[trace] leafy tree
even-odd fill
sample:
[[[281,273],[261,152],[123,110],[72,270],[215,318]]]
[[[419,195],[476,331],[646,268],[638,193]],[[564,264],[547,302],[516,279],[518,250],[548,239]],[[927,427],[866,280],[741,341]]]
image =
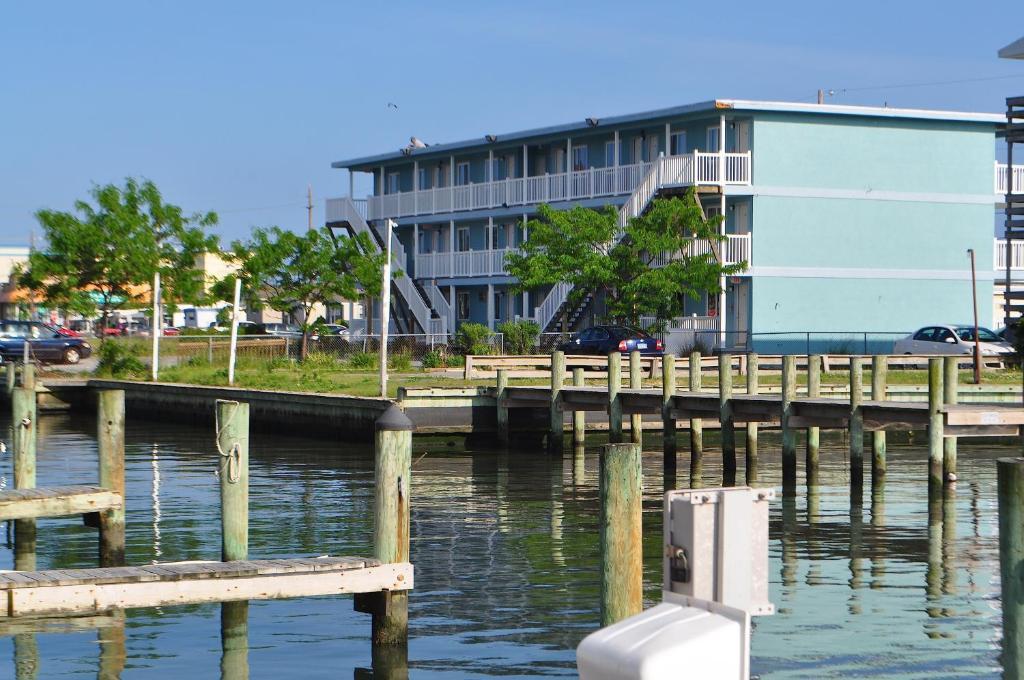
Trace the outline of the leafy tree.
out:
[[[50,305],[90,316],[99,311],[105,320],[113,310],[140,302],[140,292],[150,285],[156,272],[160,271],[164,298],[167,302],[185,301],[198,302],[203,296],[204,274],[193,265],[199,253],[217,250],[217,239],[206,231],[218,222],[215,212],[186,216],[180,207],[166,202],[152,181],[127,178],[122,187],[111,184],[96,186],[90,192],[93,202],[77,201],[73,213],[43,209],[36,213],[47,243],[44,249],[32,252],[27,263],[18,273],[17,284],[41,293]]]
[[[224,299],[232,299],[235,276],[241,278],[245,298],[252,309],[266,306],[281,312],[301,312],[303,334],[300,357],[307,357],[309,332],[315,325],[311,310],[318,304],[325,305],[338,299],[355,299],[360,293],[373,297],[381,294],[381,271],[387,257],[377,249],[365,233],[334,241],[328,229],[310,230],[300,234],[277,227],[254,229],[251,240],[234,242],[228,257],[239,264],[239,271],[214,285],[214,293]]]
[[[683,314],[685,297],[697,300],[703,292],[719,292],[720,278],[742,270],[744,265],[722,265],[718,256],[718,246],[724,238],[718,232],[722,217],[706,218],[691,188],[682,198],[656,199],[646,213],[629,221],[619,238],[618,212],[610,205],[600,210],[577,207],[567,211],[556,211],[545,205],[538,207],[539,218],[528,223],[530,237],[518,253],[509,253],[506,268],[518,281],[516,288],[521,291],[563,283],[573,285],[568,299],[571,305],[580,304],[586,294],[595,294],[603,301],[608,322],[637,325],[641,316],[654,316],[661,327],[670,319]],[[666,254],[674,255],[664,266],[655,266]],[[712,248],[700,247],[699,241],[710,243]]]

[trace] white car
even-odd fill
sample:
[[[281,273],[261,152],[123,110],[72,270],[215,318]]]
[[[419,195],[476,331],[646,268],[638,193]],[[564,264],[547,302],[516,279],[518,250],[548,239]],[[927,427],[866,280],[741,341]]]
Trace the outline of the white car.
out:
[[[970,325],[937,325],[923,327],[913,334],[894,343],[894,353],[908,355],[969,355],[973,353],[975,344],[974,327]],[[987,328],[978,327],[981,354],[985,356],[994,356],[1014,353],[1013,346]]]

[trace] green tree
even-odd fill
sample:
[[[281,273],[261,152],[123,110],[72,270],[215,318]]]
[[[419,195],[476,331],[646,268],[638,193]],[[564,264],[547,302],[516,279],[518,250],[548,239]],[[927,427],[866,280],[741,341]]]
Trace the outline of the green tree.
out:
[[[203,298],[204,274],[194,266],[199,253],[217,250],[217,239],[206,231],[217,223],[216,213],[185,215],[180,207],[166,202],[152,181],[127,178],[122,187],[111,184],[96,186],[90,192],[93,202],[77,201],[73,213],[43,209],[36,213],[46,241],[45,248],[31,253],[26,266],[20,269],[17,280],[20,285],[39,292],[50,305],[90,316],[99,311],[105,321],[114,310],[140,302],[140,292],[150,285],[156,272],[160,271],[164,299],[170,303],[182,301],[198,302]]]
[[[214,285],[214,293],[223,299],[232,299],[235,278],[240,276],[245,299],[250,307],[258,309],[264,305],[281,312],[301,312],[303,336],[300,355],[304,360],[308,351],[308,338],[314,323],[311,310],[318,304],[325,305],[338,299],[355,299],[361,294],[376,298],[381,292],[381,271],[387,257],[375,247],[366,233],[335,240],[328,229],[310,230],[300,234],[277,227],[254,229],[251,240],[234,242],[228,257],[239,265],[239,271]]]
[[[604,302],[606,321],[636,326],[642,316],[654,316],[661,329],[670,318],[682,315],[686,297],[698,300],[703,292],[720,292],[720,278],[741,271],[745,264],[723,265],[719,254],[721,216],[706,218],[691,188],[682,198],[656,199],[644,214],[629,221],[619,235],[618,213],[611,205],[599,210],[577,207],[567,211],[557,211],[543,204],[538,208],[538,218],[528,222],[529,240],[522,245],[519,253],[509,253],[506,269],[519,280],[516,286],[519,291],[565,283],[573,286],[568,298],[570,305],[578,305],[587,294],[595,294]]]

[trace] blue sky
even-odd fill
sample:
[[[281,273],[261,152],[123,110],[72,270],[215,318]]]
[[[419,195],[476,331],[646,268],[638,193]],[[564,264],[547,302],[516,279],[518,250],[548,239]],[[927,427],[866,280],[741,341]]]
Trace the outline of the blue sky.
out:
[[[92,186],[132,175],[154,179],[168,199],[190,211],[217,210],[224,240],[246,235],[253,225],[304,228],[306,184],[313,184],[316,221],[322,221],[323,198],[348,192],[346,172],[329,168],[331,161],[400,148],[414,134],[431,143],[723,97],[813,101],[817,88],[836,89],[835,102],[1000,111],[1007,95],[1024,93],[1024,62],[998,60],[995,51],[1024,33],[1024,6],[1000,3],[861,2],[501,2],[135,2],[6,3],[0,12],[0,83],[4,94],[0,111],[0,243],[27,243],[39,208],[67,209]],[[982,78],[974,82],[906,88],[900,85]]]

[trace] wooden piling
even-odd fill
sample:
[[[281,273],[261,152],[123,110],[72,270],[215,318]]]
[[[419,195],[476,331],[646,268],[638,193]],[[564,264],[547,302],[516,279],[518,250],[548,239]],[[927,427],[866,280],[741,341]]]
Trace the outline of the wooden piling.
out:
[[[508,385],[508,373],[507,369],[500,368],[497,370],[496,389],[496,410],[497,430],[499,442],[506,446],[509,442],[509,410],[505,402],[506,392]]]
[[[1024,570],[1024,457],[1002,458],[997,461],[997,488],[1002,620],[1002,661],[1004,678],[1019,678],[1024,676],[1024,580],[1020,577]]]
[[[217,427],[217,446],[220,456],[219,462],[222,532],[222,561],[246,560],[248,556],[248,469],[249,443],[249,405],[245,403],[218,399],[216,403]]]
[[[601,455],[600,492],[602,579],[601,615],[602,625],[606,626],[639,613],[642,609],[642,491],[641,448],[638,443],[606,444]]]
[[[35,389],[36,385],[36,368],[34,364],[28,363],[24,363],[22,366],[21,386],[30,389]]]
[[[586,412],[581,410],[577,410],[572,413],[573,442],[574,446],[583,444],[585,441],[585,418]],[[572,372],[573,378],[573,385],[577,387],[581,387],[585,386],[584,369],[581,367],[575,367]]]
[[[807,480],[808,485],[813,486],[817,484],[819,465],[820,439],[820,427],[813,426],[806,429],[806,449],[805,460]],[[822,359],[821,355],[813,354],[807,356],[807,397],[812,398],[819,398],[820,394]]]
[[[15,680],[36,680],[39,676],[39,653],[36,633],[22,633],[13,636],[14,662]]]
[[[737,467],[734,423],[732,409],[732,395],[733,391],[731,367],[733,362],[731,354],[721,353],[718,358],[719,412],[723,465],[723,471],[724,485],[729,486],[734,485]]]
[[[690,431],[690,443],[691,463],[690,467],[691,487],[696,488],[702,484],[703,439],[702,422],[701,418],[691,418],[689,423]],[[702,372],[701,352],[697,351],[692,351],[689,358],[689,372],[688,391],[695,392],[701,392]]]
[[[663,394],[662,409],[663,433],[663,466],[666,473],[670,472],[674,476],[676,469],[677,450],[676,435],[676,421],[673,415],[672,402],[676,392],[676,384],[675,355],[668,354],[663,357],[662,364],[662,390]]]
[[[15,365],[9,362],[6,366],[6,392],[9,398],[16,386],[16,380],[17,378]]]
[[[887,441],[886,432],[882,430],[872,431],[872,481],[873,485],[883,481],[887,471]],[[887,397],[887,369],[888,357],[883,355],[875,355],[872,359],[871,399],[875,401],[885,401]]]
[[[749,420],[746,425],[745,467],[747,485],[757,484],[758,472],[758,422]],[[749,353],[746,359],[746,379],[747,395],[758,395],[759,385],[758,354],[754,353]]]
[[[375,487],[374,557],[384,563],[410,562],[410,513],[411,457],[413,424],[403,412],[395,406],[390,406],[376,422],[375,451]],[[373,610],[372,639],[374,645],[406,645],[408,637],[408,591],[395,591],[381,596],[380,605]]]
[[[942,382],[942,357],[931,357],[928,361],[928,410],[929,416],[928,435],[929,457],[929,489],[930,495],[941,495],[943,458],[943,416],[941,411],[943,397]]]
[[[13,470],[15,489],[30,489],[36,487],[36,458],[37,412],[36,393],[34,387],[18,387],[13,390],[11,396],[12,420]],[[20,519],[14,521],[15,547],[15,569],[21,571],[29,571],[36,569],[36,531],[37,527],[35,519]]]
[[[862,407],[863,397],[863,369],[862,356],[851,356],[849,370],[850,402],[849,433],[850,476],[852,488],[858,489],[863,486],[864,428]]]
[[[123,390],[99,390],[98,395],[97,426],[97,437],[99,460],[99,485],[121,495],[122,507],[99,512],[99,554],[101,567],[125,566],[125,509],[123,503],[125,496],[125,394]]]
[[[792,410],[792,403],[796,394],[796,371],[795,356],[790,354],[782,357],[781,425],[782,431],[782,449],[783,487],[795,488],[797,475],[796,468],[796,435],[795,430],[789,423]]]
[[[638,389],[642,388],[642,379],[641,356],[639,351],[635,350],[630,353],[629,360],[629,384],[631,389]],[[630,415],[630,428],[631,440],[633,443],[642,444],[643,435],[642,428],[642,414],[638,413],[634,413]]]
[[[622,407],[620,394],[621,384],[621,355],[617,350],[608,355],[607,377],[608,383],[607,391],[608,395],[609,442],[618,443],[622,441]]]
[[[944,357],[943,398],[944,405],[953,405],[958,403],[958,381],[959,357],[955,356]],[[945,436],[943,440],[943,479],[946,484],[956,483],[958,441],[956,437]]]
[[[548,450],[552,453],[562,454],[564,434],[564,419],[560,393],[565,381],[565,356],[563,352],[557,351],[552,354],[551,363],[551,387],[550,392],[549,415]]]

